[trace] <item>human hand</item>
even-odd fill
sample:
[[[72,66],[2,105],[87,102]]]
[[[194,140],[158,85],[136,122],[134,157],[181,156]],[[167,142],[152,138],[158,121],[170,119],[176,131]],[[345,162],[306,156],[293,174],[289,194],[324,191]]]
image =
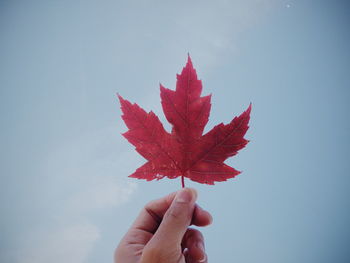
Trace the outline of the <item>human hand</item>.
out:
[[[115,263],[187,263],[208,262],[204,247],[204,241],[202,233],[196,229],[188,228],[192,224],[198,226],[204,226],[208,225],[213,221],[210,213],[202,209],[195,202],[197,198],[197,192],[191,188],[184,188],[167,196],[157,200],[152,201],[144,207],[135,221],[118,245],[114,255]]]

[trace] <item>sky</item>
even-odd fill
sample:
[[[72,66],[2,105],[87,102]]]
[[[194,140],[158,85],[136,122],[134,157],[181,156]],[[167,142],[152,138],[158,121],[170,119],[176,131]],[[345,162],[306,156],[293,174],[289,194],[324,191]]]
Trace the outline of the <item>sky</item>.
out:
[[[81,263],[112,262],[113,252],[119,241],[145,203],[179,189],[182,185],[179,178],[148,182],[127,177],[145,161],[121,135],[127,129],[122,120],[116,93],[158,115],[167,130],[171,129],[162,112],[159,94],[159,83],[170,89],[175,89],[176,74],[181,72],[189,52],[203,86],[203,95],[212,94],[212,110],[205,132],[220,122],[227,123],[252,103],[250,127],[246,137],[251,142],[238,155],[225,162],[243,172],[236,178],[210,186],[185,180],[187,186],[196,188],[199,193],[198,203],[213,214],[213,225],[203,229],[209,262],[269,263],[316,262],[349,263],[350,221],[349,135],[350,131],[350,51],[350,5],[345,1],[272,0],[164,1],[119,1],[115,0],[91,1],[0,1],[0,144],[0,261],[8,263]]]

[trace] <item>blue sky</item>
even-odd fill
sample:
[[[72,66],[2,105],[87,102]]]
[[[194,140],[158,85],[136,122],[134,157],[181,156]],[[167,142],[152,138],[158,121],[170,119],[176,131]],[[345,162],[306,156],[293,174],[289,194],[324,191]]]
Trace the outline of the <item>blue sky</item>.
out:
[[[119,93],[124,97],[157,114],[169,130],[161,109],[159,94],[159,82],[168,88],[175,88],[175,77],[185,64],[189,52],[204,86],[203,94],[212,93],[212,110],[206,132],[217,123],[228,122],[253,102],[251,124],[246,137],[252,142],[237,155],[226,163],[244,172],[233,180],[208,186],[185,181],[199,192],[199,204],[213,214],[214,224],[203,230],[210,262],[350,262],[348,246],[350,241],[349,148],[350,53],[349,6],[346,1],[239,0],[233,1],[0,1],[0,106],[1,110],[0,221],[0,262],[26,263],[59,262],[76,263],[111,262],[114,248],[145,202],[179,189],[181,180],[163,180],[156,182],[145,182],[127,178],[144,161],[120,134],[126,130],[115,94]]]

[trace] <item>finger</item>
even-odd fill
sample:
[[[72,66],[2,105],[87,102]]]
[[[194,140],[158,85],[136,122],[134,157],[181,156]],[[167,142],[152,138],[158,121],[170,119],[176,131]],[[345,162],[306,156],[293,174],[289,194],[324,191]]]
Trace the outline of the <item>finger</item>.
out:
[[[184,253],[184,254],[186,258],[186,262],[193,263],[203,262],[207,262],[207,256],[205,252],[204,239],[203,235],[200,231],[195,229],[189,228],[186,232],[183,239],[182,243],[182,247],[186,253]]]
[[[139,215],[133,224],[131,228],[136,229],[140,229],[144,231],[149,232],[153,234],[159,226],[166,212],[169,208],[174,199],[177,192],[174,192],[164,197],[150,202],[141,210]],[[212,217],[210,213],[203,209],[196,203],[194,213],[192,219],[191,224],[198,226],[204,226],[209,225],[212,221]]]
[[[195,202],[197,198],[197,193],[194,189],[190,188],[184,188],[178,191],[172,203],[167,211],[164,216],[162,221],[154,235],[152,239],[155,245],[160,245],[166,243],[171,246],[175,246],[180,245],[184,235],[186,231],[192,220],[193,214],[195,207]]]
[[[213,220],[213,219],[210,213],[202,208],[197,204],[196,204],[192,220],[191,225],[202,226],[206,226],[211,224]]]
[[[145,207],[143,208],[131,227],[131,229],[139,229],[153,234],[157,229],[161,222],[166,211],[167,211],[171,204],[176,194],[176,192],[174,192],[162,198],[155,200],[152,201],[145,205]]]

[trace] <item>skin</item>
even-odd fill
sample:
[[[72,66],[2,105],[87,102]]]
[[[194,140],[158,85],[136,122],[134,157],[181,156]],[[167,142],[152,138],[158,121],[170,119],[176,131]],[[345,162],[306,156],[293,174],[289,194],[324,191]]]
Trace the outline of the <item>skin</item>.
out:
[[[191,188],[184,188],[167,196],[150,202],[144,207],[130,228],[120,242],[115,251],[114,259],[116,263],[207,263],[208,261],[205,251],[204,240],[203,236],[200,231],[189,227],[190,225],[203,226],[209,225],[212,221],[212,216],[195,203],[197,198],[197,192]]]

